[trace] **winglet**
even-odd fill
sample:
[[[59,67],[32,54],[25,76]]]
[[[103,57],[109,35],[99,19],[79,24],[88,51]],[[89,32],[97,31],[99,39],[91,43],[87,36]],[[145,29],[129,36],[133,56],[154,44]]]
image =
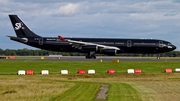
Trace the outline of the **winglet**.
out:
[[[63,41],[67,40],[61,36],[58,36],[58,40],[59,39]]]

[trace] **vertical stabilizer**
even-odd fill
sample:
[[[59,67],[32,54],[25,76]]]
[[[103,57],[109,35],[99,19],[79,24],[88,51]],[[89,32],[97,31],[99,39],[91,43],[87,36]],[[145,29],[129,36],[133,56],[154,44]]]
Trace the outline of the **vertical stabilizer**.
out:
[[[20,18],[16,15],[9,15],[11,22],[13,26],[14,30],[16,33],[17,37],[21,38],[26,37],[41,37],[37,35],[28,28],[25,24],[25,23],[22,22]]]

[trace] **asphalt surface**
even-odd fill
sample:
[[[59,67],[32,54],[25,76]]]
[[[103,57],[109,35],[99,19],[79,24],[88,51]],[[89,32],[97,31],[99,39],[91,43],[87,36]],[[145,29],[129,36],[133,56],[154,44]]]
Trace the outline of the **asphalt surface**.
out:
[[[162,57],[159,59],[158,59],[155,57],[125,57],[109,56],[97,56],[97,58],[95,59],[85,59],[85,57],[83,56],[70,56],[54,57],[49,57],[47,56],[43,59],[50,60],[56,61],[54,60],[61,61],[69,61],[73,62],[77,61],[88,62],[93,62],[91,61],[98,62],[119,62],[117,61],[122,62],[122,61],[125,62],[133,61],[146,62],[150,61],[159,62],[169,62],[176,61],[174,62],[179,61],[180,63],[180,58],[178,57]]]

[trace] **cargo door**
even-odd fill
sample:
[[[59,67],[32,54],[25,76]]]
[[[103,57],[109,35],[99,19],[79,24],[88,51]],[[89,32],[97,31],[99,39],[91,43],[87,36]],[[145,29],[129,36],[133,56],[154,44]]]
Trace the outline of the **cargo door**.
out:
[[[43,38],[39,38],[39,45],[43,45]]]
[[[159,47],[162,48],[163,48],[163,41],[159,41]]]
[[[127,47],[131,47],[132,46],[132,42],[133,41],[129,40],[127,42]]]

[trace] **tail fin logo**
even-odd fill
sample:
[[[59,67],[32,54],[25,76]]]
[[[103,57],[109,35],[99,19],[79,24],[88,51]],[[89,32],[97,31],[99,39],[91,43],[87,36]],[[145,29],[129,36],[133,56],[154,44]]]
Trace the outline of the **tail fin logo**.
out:
[[[24,29],[23,24],[22,22],[18,23],[15,23],[15,30]]]

